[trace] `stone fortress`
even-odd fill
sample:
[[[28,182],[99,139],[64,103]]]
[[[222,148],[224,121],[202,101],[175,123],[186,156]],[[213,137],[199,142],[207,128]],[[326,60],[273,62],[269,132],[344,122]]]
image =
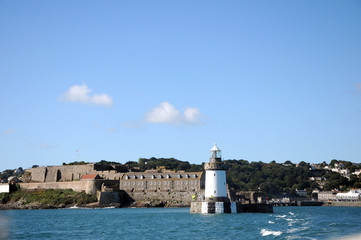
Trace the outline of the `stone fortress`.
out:
[[[69,165],[40,167],[27,169],[20,187],[23,189],[72,189],[73,191],[84,192],[91,194],[97,194],[99,201],[108,195],[106,203],[122,201],[122,197],[130,198],[133,201],[166,201],[175,203],[175,205],[185,206],[189,206],[192,199],[192,195],[196,193],[199,196],[204,195],[204,177],[203,172],[196,172],[174,171],[168,170],[163,167],[155,170],[148,170],[144,172],[124,172],[124,169],[119,169],[117,165],[110,166],[106,166],[99,164],[88,164],[84,165]]]
[[[205,164],[205,169],[201,172],[172,171],[161,167],[143,172],[124,172],[127,170],[118,165],[106,165],[97,163],[93,164],[77,165],[50,166],[27,169],[22,178],[23,182],[19,184],[22,189],[71,189],[74,191],[97,195],[99,205],[119,204],[124,207],[135,201],[135,206],[174,206],[191,207],[191,213],[216,213],[261,212],[273,212],[272,206],[264,204],[254,203],[234,202],[235,198],[228,188],[226,181],[226,170],[221,158],[221,151],[215,144],[211,151],[210,162]]]

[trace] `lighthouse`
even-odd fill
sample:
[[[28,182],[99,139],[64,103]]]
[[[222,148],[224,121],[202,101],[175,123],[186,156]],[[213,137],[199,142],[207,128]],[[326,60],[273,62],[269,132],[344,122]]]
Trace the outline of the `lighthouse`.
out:
[[[213,213],[231,213],[252,212],[273,213],[273,206],[269,204],[262,203],[258,203],[252,204],[250,203],[246,204],[239,201],[234,201],[235,199],[231,202],[230,196],[228,196],[227,186],[226,179],[226,171],[225,164],[222,162],[221,151],[215,143],[210,152],[210,161],[204,165],[205,175],[205,181],[204,198],[197,199],[195,193],[192,197],[190,212],[193,213],[200,213],[204,214]]]
[[[207,201],[229,201],[229,198],[227,196],[226,174],[226,170],[221,158],[221,150],[217,147],[216,142],[213,147],[210,151],[210,159],[209,163],[206,163],[204,168],[206,173],[205,178],[205,197]]]
[[[227,195],[226,172],[226,169],[221,157],[221,151],[215,143],[210,152],[210,158],[209,162],[204,164],[205,176],[205,182],[204,199],[200,201],[195,201],[195,198],[191,203],[191,207],[190,212],[193,213],[236,213],[237,211],[235,203],[231,203],[229,198]]]

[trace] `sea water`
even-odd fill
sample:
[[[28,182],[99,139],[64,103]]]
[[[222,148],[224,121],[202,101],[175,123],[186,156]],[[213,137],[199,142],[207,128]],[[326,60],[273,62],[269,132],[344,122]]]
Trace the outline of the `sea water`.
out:
[[[0,212],[0,225],[1,237],[7,235],[7,239],[133,239],[245,239],[335,239],[361,233],[361,208],[335,207],[274,207],[274,214],[252,213],[226,214],[189,214],[189,208],[156,208],[134,209],[127,208],[121,209],[63,209],[41,210],[9,210]]]

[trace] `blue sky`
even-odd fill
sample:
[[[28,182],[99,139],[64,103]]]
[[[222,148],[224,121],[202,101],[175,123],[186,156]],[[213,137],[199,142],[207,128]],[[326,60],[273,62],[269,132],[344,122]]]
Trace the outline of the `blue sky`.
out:
[[[216,141],[225,159],[243,159],[266,162],[303,161],[316,163],[333,159],[361,162],[361,1],[0,1],[0,112],[0,170],[19,167],[27,168],[33,165],[59,165],[64,162],[81,161],[95,162],[103,159],[118,162],[136,161],[141,157],[171,157],[197,164],[208,161],[209,151]]]

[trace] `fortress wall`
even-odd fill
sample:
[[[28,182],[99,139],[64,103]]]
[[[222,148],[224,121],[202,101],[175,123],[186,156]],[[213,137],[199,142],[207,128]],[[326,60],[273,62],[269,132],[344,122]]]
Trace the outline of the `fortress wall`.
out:
[[[81,192],[83,191],[89,194],[95,194],[96,192],[95,182],[91,180],[87,180],[89,181],[84,181],[64,182],[56,182],[36,183],[20,183],[20,188],[23,189],[33,190],[40,189],[71,189],[74,191]]]
[[[157,200],[172,201],[176,201],[180,202],[191,205],[190,204],[192,200],[192,196],[195,192],[180,192],[180,191],[162,192],[155,191],[149,192],[132,192],[126,191],[130,197],[134,199],[136,201],[146,201]],[[198,191],[200,192],[196,192],[197,196],[202,198],[204,195],[204,191]]]
[[[47,167],[47,173],[45,178],[45,182],[56,182],[57,180],[57,169],[54,167]]]
[[[105,186],[109,186],[114,188],[114,190],[119,190],[119,182],[120,181],[96,179],[98,180],[86,180],[78,181],[60,182],[56,182],[34,183],[20,183],[21,190],[22,189],[34,190],[37,189],[71,189],[74,191],[79,192],[83,192],[83,191],[89,194],[96,194],[97,191],[102,189],[101,188],[103,182]]]
[[[28,171],[31,172],[31,180],[34,182],[65,182],[77,180],[80,180],[81,176],[87,174],[98,174],[98,172],[94,170],[94,164],[89,164],[85,165],[71,165],[55,166],[41,167],[29,169]]]
[[[29,169],[29,172],[31,172],[31,178],[33,181],[40,182],[45,182],[45,177],[47,170],[47,168],[45,167],[37,167],[39,168],[35,168]]]
[[[100,175],[99,176],[105,179],[114,180],[119,180],[123,177],[124,173],[117,172],[114,170],[108,170],[104,171],[99,171],[96,173]]]
[[[67,165],[59,166],[47,167],[50,169],[54,168],[60,171],[61,172],[61,176],[59,180],[59,181],[63,182],[76,180],[80,180],[81,176],[87,174],[97,174],[97,173],[94,169],[94,164],[89,164],[85,165]]]

